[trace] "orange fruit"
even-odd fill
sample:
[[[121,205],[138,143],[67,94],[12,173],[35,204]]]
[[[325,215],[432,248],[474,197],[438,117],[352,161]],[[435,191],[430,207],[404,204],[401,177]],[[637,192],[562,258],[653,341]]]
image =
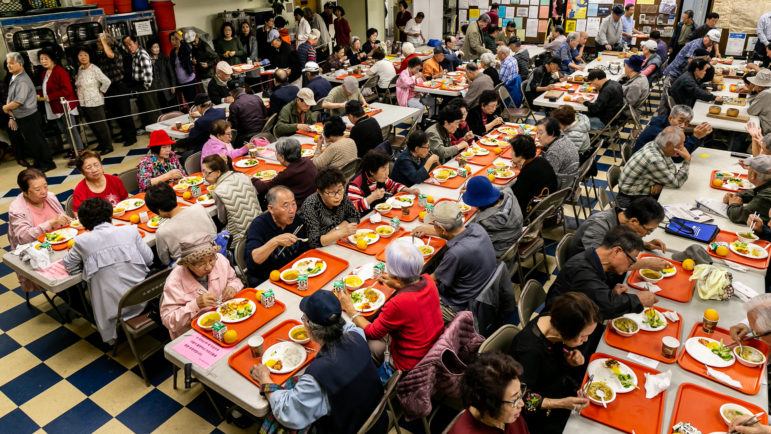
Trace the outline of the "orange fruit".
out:
[[[231,329],[227,331],[226,331],[223,337],[224,342],[227,344],[231,344],[235,342],[237,340],[238,336],[236,330]]]
[[[486,176],[488,177],[488,178],[491,182],[495,181],[496,178],[494,174],[490,174]]]
[[[723,180],[721,179],[715,179],[712,181],[712,185],[716,187],[722,187],[723,183]]]
[[[428,203],[433,203],[434,201],[434,200],[433,196],[429,195],[426,198]]]
[[[712,321],[718,321],[719,319],[719,315],[717,311],[713,309],[706,309],[703,315],[705,319]]]
[[[367,248],[368,244],[366,239],[362,238],[360,238],[359,240],[358,238],[356,245],[359,249],[364,250]]]
[[[427,213],[426,211],[422,211],[419,213],[419,217],[420,221],[423,221],[424,217],[428,214]]]
[[[693,259],[685,259],[682,263],[682,267],[684,270],[691,271],[694,269],[695,265],[695,263]]]
[[[140,219],[138,215],[136,214],[130,216],[130,223],[134,224],[138,224],[140,221]]]
[[[76,240],[72,239],[67,242],[67,248],[69,249],[73,247],[75,243],[75,241]]]
[[[729,250],[726,246],[720,245],[722,246],[718,246],[715,250],[715,253],[719,256],[720,256],[724,257],[728,255],[729,251]]]
[[[269,277],[271,281],[279,281],[280,279],[280,274],[279,270],[272,270]]]
[[[494,152],[496,155],[501,153],[502,152],[502,148],[498,147],[495,147],[494,150]]]
[[[190,199],[192,197],[192,193],[189,191],[185,191],[182,196],[184,200],[185,199]]]

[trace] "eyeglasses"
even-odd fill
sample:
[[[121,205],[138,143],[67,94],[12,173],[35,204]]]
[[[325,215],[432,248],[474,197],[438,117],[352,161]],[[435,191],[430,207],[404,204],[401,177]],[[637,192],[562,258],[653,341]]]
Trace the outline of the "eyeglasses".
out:
[[[344,189],[339,189],[341,190],[331,191],[325,191],[324,194],[329,197],[342,197],[345,191]]]
[[[226,132],[221,135],[225,136],[232,136],[232,132]]]
[[[648,226],[640,225],[641,228],[645,230],[646,234],[647,235],[651,234],[658,226],[658,224],[654,224],[653,226]]]
[[[95,163],[84,167],[83,169],[86,171],[97,170],[102,167],[101,163]]]
[[[527,386],[525,383],[521,383],[520,392],[519,396],[514,399],[513,401],[504,400],[501,402],[517,406],[520,402],[524,403],[524,397],[527,391]]]
[[[210,259],[202,261],[199,262],[194,264],[190,264],[190,266],[195,268],[198,269],[202,269],[211,266],[213,267],[217,260],[217,259],[216,255],[213,255]]]
[[[630,267],[636,263],[637,261],[637,259],[633,257],[627,252],[622,248],[621,249],[621,250],[626,256],[630,262]]]

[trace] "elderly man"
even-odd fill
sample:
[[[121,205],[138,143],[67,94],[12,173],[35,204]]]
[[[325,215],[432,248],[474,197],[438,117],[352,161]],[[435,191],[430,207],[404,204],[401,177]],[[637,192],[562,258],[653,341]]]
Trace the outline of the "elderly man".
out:
[[[227,120],[225,108],[214,108],[208,94],[202,93],[195,96],[194,107],[199,115],[198,119],[195,120],[194,125],[190,130],[187,138],[177,141],[177,146],[183,146],[193,152],[201,151],[203,144],[210,138],[210,128],[212,123],[217,120]]]
[[[565,31],[563,27],[559,25],[555,25],[553,29],[546,41],[542,47],[552,55],[556,55],[559,48],[566,40]]]
[[[635,21],[634,16],[635,4],[626,4],[624,7],[624,15],[621,20],[622,22],[622,42],[628,46],[631,45],[631,39],[638,35],[644,35],[644,33],[635,29]]]
[[[695,27],[693,18],[694,14],[693,10],[687,10],[682,13],[681,19],[676,26],[673,34],[670,40],[670,45],[669,49],[670,55],[669,59],[672,61],[683,47],[687,44],[688,38],[693,31]],[[665,58],[661,58],[662,62],[664,62]]]
[[[771,155],[760,155],[748,158],[743,161],[743,165],[748,168],[748,179],[755,187],[751,190],[745,190],[738,193],[729,192],[724,195],[723,202],[728,204],[727,214],[731,221],[738,224],[744,224],[750,215],[756,213],[761,217],[764,223],[768,223],[769,208],[771,210]]]
[[[416,47],[417,47],[426,43],[426,39],[422,33],[421,24],[424,20],[425,16],[423,12],[419,12],[405,24],[404,32],[407,36],[407,42],[411,43]]]
[[[684,146],[684,133],[680,127],[669,126],[656,136],[655,140],[647,144],[630,158],[624,166],[619,181],[619,193],[617,197],[618,206],[625,209],[636,197],[658,196],[664,186],[678,188],[687,181],[691,155]],[[678,169],[671,157],[680,156],[684,161]]]
[[[368,104],[360,92],[357,79],[351,76],[345,77],[341,86],[338,86],[331,90],[322,104],[322,108],[327,109],[331,115],[343,116],[345,111],[346,103],[349,101],[359,101],[363,107],[368,107]]]
[[[509,20],[503,28],[499,33],[495,40],[497,45],[508,45],[508,43],[511,38],[516,36],[516,24],[513,20]]]
[[[611,14],[602,19],[598,33],[596,37],[596,44],[606,50],[614,50],[619,51],[623,49],[621,41],[622,31],[622,27],[621,18],[624,14],[624,10],[622,6],[617,4],[618,5],[613,6]]]
[[[518,74],[523,77],[528,77],[530,73],[530,56],[528,51],[522,48],[520,37],[514,36],[508,40],[508,46],[512,56],[516,59],[518,66]]]
[[[620,82],[622,85],[622,89],[624,97],[624,101],[633,111],[642,105],[647,98],[650,92],[649,80],[641,73],[644,60],[644,56],[634,55],[629,58],[624,60],[625,75]]]
[[[315,46],[319,40],[319,30],[313,29],[309,34],[307,39],[303,43],[298,45],[297,52],[300,64],[302,66],[306,65],[307,62],[317,62]]]
[[[196,78],[205,81],[212,78],[214,74],[215,65],[218,60],[218,56],[211,46],[205,41],[201,40],[200,36],[195,32],[193,41],[191,42],[191,51],[192,61],[195,66],[195,70]],[[186,32],[186,40],[188,39],[188,35]]]
[[[308,249],[307,243],[300,240],[306,237],[302,218],[296,214],[298,208],[294,195],[290,189],[282,185],[271,188],[266,194],[267,212],[260,215],[251,222],[246,234],[246,245],[245,254],[247,265],[249,284],[254,287],[268,278],[271,271],[279,269]]]
[[[573,59],[576,64],[584,64],[583,56],[585,47],[589,37],[587,32],[583,31],[579,31],[578,46],[573,49],[572,52]]]
[[[327,96],[330,92],[332,88],[331,85],[327,79],[320,75],[320,70],[319,65],[315,62],[307,62],[302,70],[302,72],[306,74],[307,82],[306,87],[312,90],[316,101]]]
[[[127,79],[130,89],[138,93],[138,98],[139,108],[142,113],[141,117],[144,124],[149,125],[156,122],[160,114],[158,101],[156,92],[146,92],[150,90],[157,89],[157,85],[153,82],[153,66],[151,58],[147,51],[139,46],[135,36],[127,35],[122,40],[125,48],[131,56],[131,74]]]
[[[578,32],[571,32],[556,51],[556,56],[561,59],[560,72],[566,75],[570,75],[577,70],[584,70],[585,66],[577,63],[574,58],[574,50],[578,47],[580,35]]]
[[[693,112],[692,108],[684,105],[676,105],[672,109],[668,116],[656,116],[651,119],[646,127],[638,137],[633,149],[633,154],[640,150],[643,146],[652,141],[662,130],[668,126],[676,126],[684,129],[688,127],[693,117]],[[693,129],[693,134],[688,136],[685,141],[684,145],[688,152],[692,152],[702,144],[702,139],[712,132],[712,127],[708,122],[703,122]]]
[[[320,14],[313,12],[310,8],[306,7],[303,10],[307,21],[308,21],[311,27],[311,33],[315,30],[319,32],[319,34],[317,42],[313,44],[316,48],[316,57],[319,63],[326,60],[329,54],[329,45],[331,41],[331,37],[329,33],[329,28],[324,18]]]
[[[362,105],[359,101],[353,100],[345,103],[345,114],[351,124],[353,125],[350,131],[350,138],[356,143],[358,157],[361,158],[370,150],[375,148],[384,141],[381,127],[375,118],[366,115]]]
[[[586,79],[599,93],[594,102],[586,101],[581,96],[577,100],[578,103],[582,103],[586,106],[590,121],[591,128],[595,130],[599,130],[605,127],[621,109],[624,104],[624,99],[622,85],[618,82],[608,79],[604,71],[597,69],[591,69]]]
[[[561,59],[554,56],[546,60],[544,64],[533,69],[532,74],[524,81],[525,96],[528,102],[531,106],[540,93],[552,90],[554,83],[560,81],[555,78],[555,73],[557,73],[561,64]]]
[[[14,143],[19,145],[15,148],[17,161],[29,156],[35,159],[34,167],[44,172],[57,168],[52,158],[50,149],[43,134],[44,129],[41,117],[37,109],[37,95],[34,84],[24,69],[24,59],[19,53],[11,52],[6,54],[6,65],[11,76],[6,103],[3,107],[3,112],[9,116],[8,127]]]
[[[498,71],[498,72],[501,83],[505,86],[507,85],[519,75],[518,63],[515,57],[511,55],[510,49],[504,45],[497,46],[497,59],[502,63]]]
[[[441,65],[444,60],[444,50],[442,46],[437,46],[433,48],[433,56],[423,62],[422,68],[423,68],[422,72],[425,80],[430,80],[434,79],[441,78],[444,72],[444,70]]]
[[[223,103],[233,103],[233,98],[230,94],[228,87],[228,82],[230,81],[233,71],[231,65],[224,61],[221,61],[217,63],[215,75],[213,79],[209,81],[207,88],[207,92],[212,101],[215,105]]]
[[[274,83],[275,87],[270,97],[270,102],[269,115],[280,112],[283,107],[294,100],[299,92],[299,87],[289,84],[289,76],[285,70],[277,69],[274,75]]]
[[[441,261],[432,276],[436,282],[440,294],[441,306],[445,320],[451,319],[459,311],[468,310],[469,303],[477,296],[494,272],[496,267],[495,249],[489,236],[483,227],[477,223],[471,223],[465,227],[463,214],[453,201],[438,203],[433,211],[433,225],[426,224],[418,226],[413,232],[416,236],[421,237],[425,235],[438,236],[447,240],[446,251]]]
[[[268,35],[268,41],[271,47],[265,57],[268,59],[270,64],[276,68],[286,70],[289,75],[289,82],[298,87],[301,85],[301,70],[303,65],[300,64],[298,55],[287,42],[283,41],[280,36],[279,31],[272,28]]]
[[[758,116],[761,129],[765,135],[771,132],[771,70],[763,68],[759,70],[755,76],[747,78],[750,90],[758,94],[749,97],[748,100],[749,105],[746,112],[751,115]]]
[[[473,62],[466,65],[466,76],[470,84],[464,99],[468,107],[472,107],[476,105],[479,97],[484,90],[494,90],[494,86],[492,78],[488,75],[483,73]]]
[[[229,106],[229,119],[232,129],[237,130],[238,135],[231,142],[234,147],[239,147],[246,142],[248,142],[252,136],[261,132],[266,123],[267,116],[267,109],[264,104],[261,97],[254,94],[249,94],[244,91],[244,82],[242,78],[237,78],[232,80],[227,84],[231,95],[234,99],[233,103]]]
[[[706,35],[713,30],[717,30],[720,32],[717,28],[719,18],[719,14],[716,12],[711,12],[706,14],[705,19],[705,24],[697,28],[689,35],[688,40],[691,41],[695,40],[700,39]],[[714,57],[720,57],[719,47],[715,47]]]
[[[455,36],[449,34],[444,37],[444,43],[441,47],[444,53],[444,57],[441,63],[442,68],[447,71],[455,71],[458,66],[462,63],[459,56],[463,55],[463,51],[456,49],[456,40]]]
[[[311,131],[311,126],[317,121],[314,113],[309,109],[317,104],[313,97],[313,93],[309,88],[304,88],[299,90],[294,101],[285,105],[281,110],[276,125],[275,130],[278,137],[293,135],[298,131],[303,131],[307,132]]]
[[[486,13],[477,20],[469,24],[466,31],[462,49],[462,58],[465,60],[473,60],[478,58],[482,53],[491,52],[484,46],[483,32],[490,24],[490,18]]]
[[[124,141],[124,146],[131,146],[137,142],[136,127],[132,115],[130,100],[130,90],[124,78],[126,73],[123,61],[123,56],[110,36],[102,33],[96,43],[94,57],[91,58],[91,62],[98,66],[110,80],[110,86],[105,94],[109,99],[110,104],[106,105],[105,110],[108,118],[115,117],[120,131],[121,140],[113,134],[113,141]]]
[[[721,32],[715,29],[709,32],[701,38],[688,42],[679,52],[663,72],[663,94],[667,95],[674,82],[685,72],[688,65],[695,57],[695,51],[701,49],[709,52],[720,43]],[[656,114],[660,116],[666,115],[669,108],[666,98],[663,98]]]

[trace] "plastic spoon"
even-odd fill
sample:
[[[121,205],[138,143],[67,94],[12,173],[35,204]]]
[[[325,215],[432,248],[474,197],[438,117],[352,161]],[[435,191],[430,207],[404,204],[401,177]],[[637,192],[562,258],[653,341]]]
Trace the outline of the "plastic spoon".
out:
[[[607,408],[607,406],[604,400],[605,394],[601,389],[599,389],[595,391],[595,394],[599,397],[604,408]]]

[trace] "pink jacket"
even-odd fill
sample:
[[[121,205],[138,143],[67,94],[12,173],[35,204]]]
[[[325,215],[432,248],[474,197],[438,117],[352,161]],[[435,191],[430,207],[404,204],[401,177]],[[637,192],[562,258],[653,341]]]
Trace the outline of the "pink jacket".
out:
[[[175,266],[167,278],[164,288],[163,299],[160,313],[163,324],[168,327],[172,340],[189,330],[191,321],[201,310],[197,305],[196,298],[200,295],[207,292],[219,297],[223,294],[226,287],[230,286],[238,292],[243,288],[243,283],[236,277],[235,272],[225,257],[217,253],[217,260],[208,277],[208,288],[204,288],[195,278],[186,266]]]
[[[463,311],[458,313],[421,361],[401,379],[397,387],[396,394],[403,409],[406,421],[428,416],[432,411],[431,397],[436,393],[441,393],[451,398],[460,398],[460,382],[468,363],[474,359],[479,348],[484,340],[482,336],[476,333],[473,316],[470,311]]]
[[[245,145],[240,148],[234,149],[232,145],[224,142],[213,136],[210,136],[209,140],[203,145],[201,155],[201,164],[203,165],[204,158],[210,155],[226,155],[234,159],[248,153],[248,149]]]
[[[409,69],[404,69],[399,75],[396,85],[396,91],[398,104],[401,106],[406,107],[409,100],[418,96],[418,92],[415,91],[415,85],[423,82],[423,78],[421,74],[411,75]]]

